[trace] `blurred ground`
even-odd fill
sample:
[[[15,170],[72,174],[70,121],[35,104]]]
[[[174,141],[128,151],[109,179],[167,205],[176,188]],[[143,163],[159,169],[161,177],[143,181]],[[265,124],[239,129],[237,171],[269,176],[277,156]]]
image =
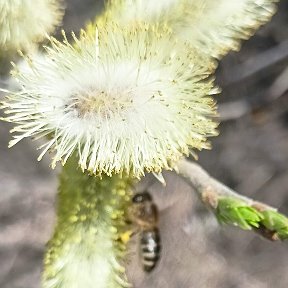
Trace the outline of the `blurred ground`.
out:
[[[217,81],[223,88],[223,94],[218,97],[221,115],[225,118],[220,126],[221,136],[212,140],[213,150],[200,153],[200,163],[215,177],[241,193],[276,206],[284,213],[288,214],[288,101],[287,91],[288,86],[288,73],[283,72],[288,65],[288,58],[285,54],[288,37],[288,2],[281,0],[279,11],[272,21],[262,29],[249,41],[245,42],[240,53],[232,53],[223,60],[218,70]],[[144,275],[139,267],[136,250],[129,268],[129,274],[136,288],[181,288],[286,288],[288,284],[288,243],[271,243],[250,232],[244,232],[234,228],[219,227],[214,218],[200,203],[189,187],[171,173],[165,175],[168,184],[165,189],[156,183],[150,189],[161,211],[160,226],[163,243],[163,256],[157,269],[150,275]],[[15,148],[7,150],[9,124],[0,123],[0,188],[0,288],[39,288],[42,257],[45,243],[49,238],[53,228],[57,172],[49,170],[47,161],[37,162],[36,142],[24,141]],[[76,30],[101,7],[100,1],[90,0],[67,0],[67,9],[64,26],[68,32],[70,28]]]

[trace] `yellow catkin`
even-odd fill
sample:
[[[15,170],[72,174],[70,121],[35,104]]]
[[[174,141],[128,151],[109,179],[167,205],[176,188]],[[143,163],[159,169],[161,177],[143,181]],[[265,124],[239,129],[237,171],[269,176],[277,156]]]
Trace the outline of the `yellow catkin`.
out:
[[[4,50],[6,51],[11,50],[15,51],[18,49],[29,50],[36,43],[42,40],[46,37],[46,34],[53,32],[56,26],[60,24],[63,15],[62,0],[39,0],[35,1],[29,0],[0,0],[0,50]]]
[[[131,202],[131,187],[132,181],[128,178],[117,176],[99,178],[85,174],[79,169],[77,169],[77,162],[74,157],[66,163],[60,178],[59,196],[58,201],[57,214],[58,218],[53,237],[49,242],[44,262],[43,283],[43,288],[77,288],[81,287],[90,288],[122,287],[122,284],[126,282],[125,270],[123,266],[123,258],[125,255],[126,245],[128,241],[122,241],[124,238],[129,240],[129,237],[123,237],[127,230],[127,225],[125,220],[126,210]],[[113,190],[122,192],[120,193],[112,193]]]
[[[250,38],[260,26],[268,22],[276,10],[276,4],[279,0],[195,0],[112,0],[108,0],[107,8],[103,14],[96,19],[98,27],[104,26],[111,21],[116,21],[121,25],[131,25],[143,21],[147,23],[161,23],[161,25],[168,25],[181,40],[188,41],[193,47],[198,49],[204,54],[220,59],[231,50],[239,50],[240,46],[240,40],[245,40]]]

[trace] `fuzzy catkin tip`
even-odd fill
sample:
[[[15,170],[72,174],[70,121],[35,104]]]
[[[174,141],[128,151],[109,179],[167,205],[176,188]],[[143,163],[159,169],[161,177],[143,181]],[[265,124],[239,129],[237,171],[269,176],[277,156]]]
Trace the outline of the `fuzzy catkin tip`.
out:
[[[117,24],[109,23],[104,27],[94,28],[88,33],[82,32],[79,39],[74,36],[73,46],[68,42],[65,35],[62,43],[50,37],[51,47],[47,48],[48,55],[40,59],[34,58],[26,58],[29,65],[25,71],[15,68],[14,75],[23,89],[19,91],[8,94],[3,106],[7,115],[6,120],[16,125],[10,147],[27,137],[44,138],[49,134],[49,140],[43,145],[39,160],[49,151],[54,152],[52,167],[58,162],[64,163],[77,150],[81,168],[97,175],[105,174],[109,175],[125,173],[133,177],[141,178],[147,172],[159,173],[164,169],[171,169],[181,157],[194,153],[194,148],[199,150],[211,147],[206,138],[217,134],[216,109],[212,95],[219,91],[214,86],[214,79],[208,77],[214,69],[214,63],[202,56],[188,45],[179,43],[168,28],[141,23],[132,27],[121,27]]]
[[[61,6],[62,0],[39,0],[35,1],[29,0],[0,0],[0,50],[11,50],[15,51],[19,49],[29,50],[32,45],[44,39],[47,34],[51,33],[60,22],[62,18],[63,12]]]
[[[138,21],[144,21],[148,23],[160,23],[163,25],[168,25],[180,39],[187,41],[194,47],[200,50],[209,57],[221,58],[231,50],[239,50],[240,44],[240,40],[245,40],[251,37],[260,26],[268,22],[276,10],[276,4],[279,0],[217,0],[160,0],[156,1],[152,0],[110,0],[108,7],[102,16],[97,19],[98,25],[104,25],[108,21],[118,21],[121,25],[132,24]]]

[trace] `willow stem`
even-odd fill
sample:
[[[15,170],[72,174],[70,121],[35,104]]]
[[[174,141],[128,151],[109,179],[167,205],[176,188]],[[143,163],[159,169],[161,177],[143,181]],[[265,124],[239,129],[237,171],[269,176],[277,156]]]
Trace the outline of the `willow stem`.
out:
[[[238,193],[217,180],[211,176],[199,165],[194,162],[184,159],[178,163],[177,167],[179,173],[190,186],[195,189],[195,190],[200,197],[203,202],[212,208],[215,208],[212,197],[214,193],[215,197],[223,196],[236,198],[246,203],[251,206],[257,205],[261,210],[271,209],[276,211],[276,209],[264,203],[259,202]]]
[[[276,208],[270,206],[264,203],[256,201],[248,197],[239,194],[212,177],[201,167],[197,164],[185,159],[180,161],[177,166],[178,172],[185,180],[196,192],[204,203],[214,212],[220,222],[221,223],[234,225],[246,230],[252,230],[271,241],[288,239],[288,218],[284,215],[278,212]]]

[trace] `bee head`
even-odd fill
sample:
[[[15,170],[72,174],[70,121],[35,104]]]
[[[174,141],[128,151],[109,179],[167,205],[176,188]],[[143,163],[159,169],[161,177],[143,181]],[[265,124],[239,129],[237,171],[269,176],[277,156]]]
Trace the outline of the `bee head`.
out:
[[[151,202],[152,200],[152,199],[151,195],[147,192],[142,192],[144,193],[138,193],[133,196],[132,201],[134,203],[138,203]]]

